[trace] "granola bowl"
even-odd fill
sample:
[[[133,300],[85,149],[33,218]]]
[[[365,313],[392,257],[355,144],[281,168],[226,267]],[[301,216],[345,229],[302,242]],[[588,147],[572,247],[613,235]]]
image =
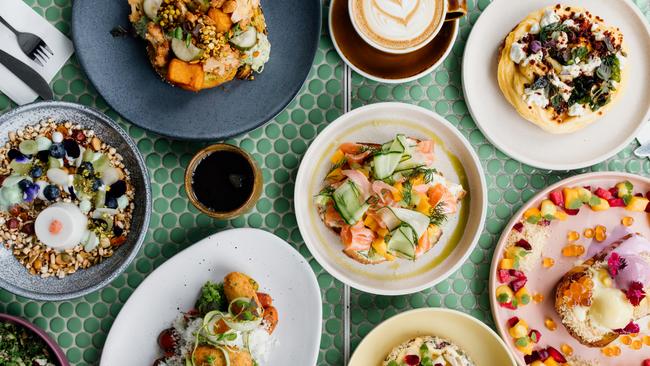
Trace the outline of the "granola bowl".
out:
[[[54,101],[36,103],[17,108],[0,116],[0,261],[0,287],[18,295],[38,300],[57,301],[76,298],[104,287],[121,274],[136,256],[143,242],[149,222],[151,199],[150,185],[145,163],[136,146],[126,132],[107,116],[91,108],[72,103]]]

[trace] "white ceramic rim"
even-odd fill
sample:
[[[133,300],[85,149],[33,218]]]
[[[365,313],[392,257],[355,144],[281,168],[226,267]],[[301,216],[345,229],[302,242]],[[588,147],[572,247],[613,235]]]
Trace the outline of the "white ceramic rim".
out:
[[[407,109],[425,114],[443,124],[450,132],[456,136],[468,153],[479,174],[482,200],[480,201],[481,211],[478,226],[474,235],[466,251],[458,260],[439,276],[431,279],[423,284],[399,290],[387,290],[364,285],[351,279],[343,272],[328,263],[317,250],[312,250],[313,243],[310,242],[305,232],[310,228],[300,224],[301,220],[297,217],[298,228],[305,243],[311,254],[326,271],[338,280],[358,290],[373,294],[394,296],[412,294],[434,286],[447,278],[464,264],[475,248],[484,228],[487,211],[487,184],[480,160],[469,142],[451,123],[437,113],[415,105],[396,102],[383,102],[364,106],[353,110],[341,116],[327,126],[313,141],[303,156],[296,178],[295,190],[299,189],[301,183],[307,178],[302,178],[306,170],[305,166],[309,163],[304,159],[316,145],[328,143],[319,139],[325,131],[336,128],[340,125],[344,125],[347,120],[377,109],[394,110]],[[294,211],[298,217],[301,211],[296,208],[296,201],[301,199],[294,194]]]
[[[332,23],[332,15],[333,7],[330,5],[328,17],[328,25],[330,37],[335,48],[338,54],[345,63],[357,73],[371,80],[382,83],[391,84],[401,84],[417,80],[429,74],[442,64],[446,59],[453,48],[457,39],[459,31],[459,19],[453,20],[455,24],[455,29],[454,34],[448,48],[445,51],[441,58],[430,67],[418,74],[406,78],[396,79],[387,79],[375,76],[360,69],[351,62],[348,59],[339,47],[337,39],[334,35]],[[334,1],[349,1],[347,0],[331,0]]]
[[[354,0],[348,0],[348,13],[356,33],[369,45],[383,52],[394,54],[404,54],[416,51],[422,48],[432,41],[438,34],[444,25],[448,11],[448,0],[443,0],[443,12],[442,19],[432,34],[419,44],[405,49],[398,50],[384,47],[371,40],[362,32],[360,30],[356,22],[356,18],[352,12],[353,4]]]
[[[148,281],[156,281],[153,275],[157,272],[163,272],[172,267],[172,262],[174,258],[192,249],[198,244],[208,244],[216,238],[223,236],[229,236],[239,234],[244,237],[250,233],[258,235],[266,236],[273,240],[284,243],[286,247],[287,252],[293,251],[297,257],[301,258],[305,261],[298,262],[298,265],[304,267],[309,276],[312,288],[319,294],[318,301],[321,305],[312,310],[314,314],[320,321],[316,322],[318,335],[317,334],[318,343],[315,348],[311,350],[308,358],[311,360],[310,365],[316,365],[320,351],[319,347],[322,337],[322,298],[320,295],[321,291],[314,272],[309,264],[308,260],[297,250],[283,239],[267,231],[254,228],[236,228],[219,232],[202,239],[176,254],[162,264],[147,276],[134,291],[125,303],[115,319],[106,337],[100,358],[99,365],[105,365],[106,362],[104,356],[105,345],[109,344],[110,338],[118,336],[114,333],[112,333],[113,325],[117,324],[120,319],[126,316],[123,310],[136,292],[140,288]],[[169,318],[169,323],[173,320]]]
[[[516,361],[509,348],[501,337],[492,329],[486,325],[486,324],[470,315],[457,310],[437,307],[438,308],[423,308],[415,309],[403,312],[383,321],[367,334],[357,347],[357,350],[365,346],[368,337],[374,333],[381,331],[381,327],[388,321],[394,320],[392,321],[398,320],[401,318],[429,312],[434,313],[441,313],[445,315],[450,314],[456,315],[462,318],[468,319],[479,327],[487,331],[503,348],[515,365]],[[355,349],[355,353],[351,356],[349,364],[352,365],[356,351]],[[502,366],[506,365],[498,365]]]
[[[637,128],[617,146],[611,150],[607,152],[588,160],[574,163],[558,164],[549,163],[533,158],[518,154],[512,151],[505,145],[497,143],[490,135],[480,122],[478,115],[473,109],[469,99],[465,99],[471,116],[482,133],[492,145],[498,148],[501,152],[522,163],[541,169],[560,171],[565,171],[579,169],[595,165],[613,156],[630,144],[635,137],[641,130],[645,122],[650,119],[650,110],[649,108],[642,121],[639,121]],[[480,16],[473,26],[465,46],[465,50],[463,54],[462,69],[462,83],[464,95],[467,96],[467,83],[465,79],[466,69],[472,66],[465,56],[474,41],[474,29],[484,21],[484,17]],[[641,11],[631,0],[621,0],[640,18],[645,26],[645,32],[650,39],[650,25]],[[496,1],[492,1],[488,6],[481,14],[491,6],[495,6]]]
[[[494,278],[500,257],[498,251],[505,241],[513,226],[517,223],[524,213],[529,207],[531,202],[536,202],[547,195],[551,192],[567,184],[566,181],[580,181],[584,179],[602,179],[618,177],[627,177],[637,179],[646,180],[650,185],[650,178],[629,173],[609,171],[610,172],[594,172],[576,175],[568,177],[554,184],[548,186],[524,203],[520,209],[513,215],[508,223],[504,228],[495,247],[490,269],[489,286],[488,296],[490,297],[491,311],[492,318],[495,320],[495,326],[500,336],[505,337],[508,333],[500,322],[496,321],[497,317],[496,309],[498,305],[494,293],[495,289],[494,285],[495,281]],[[517,362],[520,366],[527,366],[518,362]]]

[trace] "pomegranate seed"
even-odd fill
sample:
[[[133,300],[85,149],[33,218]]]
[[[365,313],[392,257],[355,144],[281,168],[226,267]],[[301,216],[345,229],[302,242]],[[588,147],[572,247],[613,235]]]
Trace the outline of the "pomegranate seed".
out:
[[[580,209],[565,209],[565,211],[568,215],[573,216],[577,215],[579,213]]]
[[[550,346],[545,349],[549,352],[548,353],[556,362],[561,363],[565,363],[567,362],[564,356],[556,349]]]
[[[509,272],[510,271],[501,269],[502,270],[498,270],[498,279],[500,283],[506,283],[510,281],[510,277]]]
[[[650,366],[650,359],[645,359],[642,364],[642,366]]]
[[[612,195],[613,196],[611,197],[618,198],[618,189],[615,187],[613,187],[609,189],[609,191]]]
[[[524,279],[518,279],[510,283],[510,286],[515,293],[526,285],[527,279],[523,278]]]
[[[515,316],[508,319],[507,324],[509,328],[511,328],[515,326],[519,321],[519,318]]]
[[[543,361],[549,358],[549,352],[545,349],[540,349],[538,352],[539,358],[542,362]]]
[[[519,232],[522,232],[523,228],[523,223],[519,222],[518,222],[513,226],[513,230],[515,230]],[[650,195],[650,192],[649,193]]]
[[[532,247],[530,243],[524,239],[521,239],[515,243],[515,246],[520,247],[526,250],[532,250]]]
[[[526,355],[524,356],[524,360],[528,366],[529,363],[530,364],[531,364],[536,361],[541,361],[540,355],[538,351],[533,351],[530,355]]]
[[[83,142],[86,140],[86,136],[84,132],[80,130],[76,130],[78,131],[73,132],[73,138],[78,142]]]
[[[405,356],[405,361],[407,365],[414,366],[419,365],[420,361],[420,360],[419,356],[415,355],[409,355]]]
[[[509,271],[509,275],[518,279],[525,279],[527,278],[525,274],[521,271],[512,269],[510,270]]]

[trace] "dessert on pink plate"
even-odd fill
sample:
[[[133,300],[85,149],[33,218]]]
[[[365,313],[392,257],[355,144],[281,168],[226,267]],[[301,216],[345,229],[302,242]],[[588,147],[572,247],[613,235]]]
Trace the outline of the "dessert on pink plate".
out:
[[[634,182],[599,178],[578,178],[536,199],[503,235],[495,255],[492,285],[493,311],[500,332],[517,352],[520,365],[547,366],[559,365],[586,366],[650,366],[650,301],[646,298],[650,285],[650,184],[642,179]]]

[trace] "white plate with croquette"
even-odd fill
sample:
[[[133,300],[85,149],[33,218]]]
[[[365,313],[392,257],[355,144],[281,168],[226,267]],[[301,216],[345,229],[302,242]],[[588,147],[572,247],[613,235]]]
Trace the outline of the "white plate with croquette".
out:
[[[320,347],[322,307],[319,287],[315,276],[307,261],[287,242],[265,231],[254,229],[235,229],[218,233],[198,242],[167,261],[146,278],[125,304],[110,330],[102,355],[100,365],[104,366],[123,365],[152,365],[160,356],[158,336],[180,312],[187,312],[193,308],[202,286],[208,281],[221,282],[225,275],[232,272],[244,272],[259,283],[259,291],[271,294],[279,315],[278,325],[273,334],[276,342],[269,351],[266,365],[315,365]]]

